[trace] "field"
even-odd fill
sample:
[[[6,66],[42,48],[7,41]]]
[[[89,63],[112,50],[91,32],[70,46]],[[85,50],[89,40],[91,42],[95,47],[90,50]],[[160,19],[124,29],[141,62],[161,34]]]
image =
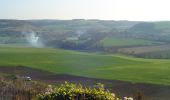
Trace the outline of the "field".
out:
[[[161,45],[157,46],[150,46],[136,47],[125,48],[121,48],[120,47],[119,52],[125,53],[129,53],[138,54],[145,53],[158,52],[170,50],[170,45]]]
[[[91,53],[87,53],[57,49],[43,48],[37,48],[17,47],[0,47],[0,65],[3,66],[25,66],[37,69],[45,70],[51,72],[58,74],[66,74],[96,78],[106,79],[121,80],[133,82],[150,83],[159,84],[170,85],[170,76],[169,78],[170,72],[170,61],[168,60],[153,60],[155,59],[150,60],[137,58],[133,58],[124,56],[114,55],[104,55]]]
[[[123,38],[114,38],[110,37],[110,38],[107,37],[103,39],[100,41],[100,44],[104,46],[105,47],[110,47],[119,46],[117,47],[122,46],[139,46],[140,45],[141,46],[146,45],[161,44],[161,42],[156,42],[148,40],[141,39],[137,39]]]

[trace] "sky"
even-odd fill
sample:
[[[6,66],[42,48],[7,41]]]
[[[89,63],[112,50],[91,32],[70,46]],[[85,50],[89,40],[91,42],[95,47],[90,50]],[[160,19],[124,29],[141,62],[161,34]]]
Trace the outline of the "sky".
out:
[[[0,0],[0,19],[67,19],[92,19],[113,20],[122,20],[141,21],[155,21],[170,20],[170,0]]]

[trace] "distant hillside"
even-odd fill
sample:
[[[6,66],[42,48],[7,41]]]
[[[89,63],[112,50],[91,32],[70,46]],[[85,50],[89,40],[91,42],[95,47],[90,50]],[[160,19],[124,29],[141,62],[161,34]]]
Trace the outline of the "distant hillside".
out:
[[[69,41],[70,38],[77,38],[81,41],[78,41],[78,46],[79,44],[79,43],[88,44],[92,42],[96,42],[100,39],[104,37],[108,34],[111,34],[116,32],[123,31],[131,27],[137,23],[139,22],[127,21],[114,21],[94,20],[0,20],[0,38],[3,40],[0,40],[0,43],[24,43],[28,42],[25,39],[25,34],[30,34],[28,33],[34,32],[39,36],[44,43],[45,44],[50,45],[56,47],[65,47],[64,45],[70,44],[70,43],[74,45],[75,43],[75,41]]]
[[[103,20],[89,20],[79,19],[76,19],[72,20],[0,20],[0,44],[19,44],[24,45],[39,46],[38,44],[41,44],[41,46],[50,47],[69,49],[78,50],[88,50],[107,51],[105,52],[111,51],[115,51],[115,49],[125,47],[143,46],[154,45],[169,44],[170,42],[169,37],[170,39],[170,22],[166,21],[162,22],[151,22],[129,21],[125,21]],[[37,44],[33,44],[33,43],[37,43]],[[32,39],[37,39],[35,40]]]

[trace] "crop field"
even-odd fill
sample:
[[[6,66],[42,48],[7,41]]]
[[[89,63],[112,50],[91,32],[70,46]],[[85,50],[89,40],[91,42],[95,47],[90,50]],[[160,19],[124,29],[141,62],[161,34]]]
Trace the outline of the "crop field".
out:
[[[100,41],[100,45],[101,44],[105,47],[121,46],[137,46],[141,45],[139,46],[150,45],[157,44],[161,44],[161,42],[156,42],[148,40],[139,39],[135,39],[121,38],[114,38],[110,37],[110,38],[107,37],[103,39]]]
[[[158,52],[170,50],[170,45],[160,45],[156,46],[150,46],[136,47],[125,48],[121,48],[120,47],[119,52],[125,53],[129,53],[138,54],[145,53]]]
[[[170,50],[165,50],[165,51],[151,52],[145,53],[135,54],[136,57],[149,58],[162,59],[170,59]]]
[[[58,74],[66,74],[96,78],[104,79],[121,80],[133,82],[148,83],[159,84],[170,85],[170,61],[168,60],[148,59],[134,58],[125,56],[117,55],[105,55],[94,53],[87,53],[58,49],[44,48],[40,48],[18,47],[5,47],[1,46],[0,49],[0,66],[24,66],[47,71],[52,72]]]

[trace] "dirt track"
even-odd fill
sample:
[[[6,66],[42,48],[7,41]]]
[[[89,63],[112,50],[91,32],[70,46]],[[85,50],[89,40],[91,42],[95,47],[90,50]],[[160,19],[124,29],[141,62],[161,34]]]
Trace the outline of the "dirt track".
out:
[[[65,81],[67,81],[77,83],[81,83],[85,85],[90,85],[94,84],[98,82],[105,84],[105,87],[109,89],[121,97],[128,96],[137,97],[138,94],[142,95],[143,100],[170,100],[170,94],[169,96],[170,90],[170,86],[165,86],[149,84],[145,84],[139,83],[135,84],[128,82],[113,80],[96,79],[92,78],[82,77],[69,75],[61,74],[55,74],[44,71],[33,69],[26,67],[10,67],[4,66],[6,67],[0,67],[0,73],[15,74],[23,76],[29,76],[34,80],[38,80],[50,83],[52,84],[57,83],[61,83]]]

